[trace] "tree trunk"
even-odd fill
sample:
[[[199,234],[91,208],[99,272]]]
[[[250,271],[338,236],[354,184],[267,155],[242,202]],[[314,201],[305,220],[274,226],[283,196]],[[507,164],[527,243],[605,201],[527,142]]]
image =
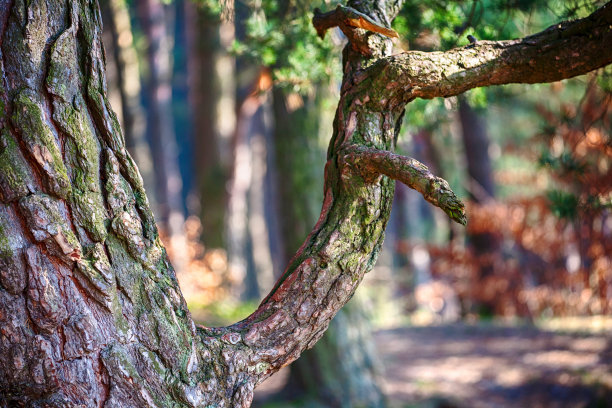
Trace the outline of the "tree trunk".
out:
[[[190,97],[194,121],[194,190],[193,194],[197,214],[201,217],[203,230],[202,240],[207,248],[226,248],[225,235],[225,222],[227,197],[226,186],[228,182],[231,157],[231,138],[234,133],[236,124],[235,103],[235,87],[234,58],[227,53],[234,39],[234,27],[232,22],[222,21],[208,9],[188,2],[186,7],[190,36],[190,62],[189,67]]]
[[[354,300],[339,312],[330,324],[330,329],[313,349],[307,351],[291,365],[290,376],[282,395],[288,398],[312,398],[325,406],[342,407],[383,407],[384,398],[377,382],[377,359],[373,351],[370,328],[358,299]],[[286,92],[278,88],[273,89],[274,135],[278,174],[280,222],[285,251],[285,264],[290,260],[293,253],[300,246],[302,238],[316,221],[322,175],[320,171],[323,152],[317,145],[321,126],[317,118],[321,117],[323,100],[325,96],[323,87],[319,86],[315,98],[302,99],[298,94]]]
[[[246,98],[239,108],[236,131],[234,137],[234,151],[232,175],[228,184],[227,235],[229,269],[233,295],[244,300],[252,300],[259,297],[261,283],[257,275],[257,266],[261,264],[261,258],[253,252],[261,248],[262,242],[254,242],[260,237],[267,234],[265,226],[259,234],[255,231],[257,223],[249,218],[254,212],[258,217],[263,217],[262,205],[263,197],[263,191],[256,193],[252,192],[258,183],[263,182],[264,177],[263,170],[265,166],[265,156],[257,156],[256,149],[265,150],[265,134],[269,131],[264,120],[266,99],[254,93]],[[268,253],[263,255],[264,262],[271,266]],[[272,271],[266,271],[268,276],[272,275]],[[259,227],[264,221],[260,218]]]
[[[148,70],[146,92],[147,97],[148,123],[147,129],[149,134],[155,171],[156,188],[160,210],[158,217],[161,226],[171,237],[181,233],[183,214],[181,199],[182,181],[177,162],[177,148],[173,125],[172,106],[172,88],[171,84],[172,70],[172,41],[168,26],[168,6],[164,6],[159,0],[147,0],[138,3],[138,10],[141,23],[147,42],[147,66]]]
[[[495,185],[491,160],[489,154],[489,138],[487,132],[485,119],[471,106],[465,97],[459,96],[459,116],[461,127],[461,134],[465,152],[469,181],[469,190],[470,196],[476,203],[483,203],[495,196]]]
[[[167,405],[190,396],[190,384],[184,380],[204,361],[196,332],[161,244],[137,168],[126,150],[119,123],[107,100],[100,14],[96,3],[81,2],[14,2],[1,12],[0,98],[6,106],[0,123],[2,154],[0,222],[1,245],[0,335],[0,406],[98,406],[115,407]]]
[[[495,198],[495,185],[489,150],[489,138],[487,133],[485,121],[463,96],[459,96],[459,115],[461,126],[461,134],[466,158],[469,182],[468,182],[470,197],[475,203],[483,204]],[[472,290],[479,293],[487,292],[478,287],[488,285],[488,280],[494,272],[494,254],[499,251],[500,239],[492,233],[472,233],[467,235],[468,245],[471,249],[478,262],[477,276],[473,276]],[[472,297],[470,305],[464,305],[464,310],[474,313],[488,316],[495,312],[496,298],[484,299],[480,296]]]
[[[304,352],[300,358],[291,365],[288,382],[281,394],[291,400],[308,400],[312,403],[304,405],[311,406],[343,408],[366,407],[371,408],[387,406],[380,382],[381,366],[371,333],[371,326],[360,302],[355,299],[345,306],[330,323],[328,330],[314,348]]]
[[[486,63],[498,50],[489,43],[475,47],[477,58],[487,69],[473,68],[470,49],[436,53],[422,68],[428,75],[416,76],[413,67],[398,77],[407,60],[422,58],[409,52],[390,57],[391,43],[375,34],[345,50],[345,74],[326,167],[325,198],[320,219],[270,294],[249,318],[225,328],[195,327],[160,242],[136,166],[126,150],[118,122],[107,101],[99,6],[89,1],[1,1],[0,16],[0,145],[0,400],[1,406],[90,407],[249,407],[254,387],[316,343],[337,311],[350,299],[364,275],[372,267],[382,244],[395,178],[413,187],[454,218],[463,222],[461,206],[446,184],[415,161],[392,153],[405,103],[416,94],[430,97],[458,93],[470,87],[512,80],[533,81],[533,76],[522,77],[528,67],[557,65],[547,59],[553,51],[565,65],[565,54],[584,50],[583,59],[562,71],[565,76],[592,70],[612,60],[611,54],[587,52],[611,42],[612,5],[605,6],[592,16],[528,38],[528,42],[553,47],[531,55],[516,41],[500,43],[507,47],[498,68]],[[359,9],[383,22],[397,13],[398,3],[379,3],[375,11],[365,0]],[[433,61],[450,63],[456,73],[468,71],[461,80],[440,73]],[[539,72],[538,80],[557,80],[561,75],[556,71],[545,77]],[[406,79],[422,85],[408,92]],[[372,50],[368,58],[351,48]],[[508,61],[518,61],[510,72],[506,72]],[[383,61],[368,65],[369,57]],[[350,37],[354,43],[367,38]],[[452,65],[458,56],[462,64]],[[381,65],[392,69],[380,72]]]

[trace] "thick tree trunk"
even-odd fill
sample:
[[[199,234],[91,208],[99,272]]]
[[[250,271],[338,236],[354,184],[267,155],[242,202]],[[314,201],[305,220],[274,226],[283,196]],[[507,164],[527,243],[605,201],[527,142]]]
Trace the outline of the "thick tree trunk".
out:
[[[390,57],[391,43],[375,35],[364,37],[368,42],[352,45],[372,50],[368,58],[346,48],[343,85],[326,167],[324,202],[320,219],[268,297],[250,317],[226,328],[195,327],[159,240],[138,172],[125,147],[119,124],[107,101],[99,8],[95,1],[0,1],[0,121],[0,402],[1,406],[90,407],[249,407],[254,387],[316,343],[337,311],[350,299],[365,273],[371,269],[383,241],[395,178],[412,187],[456,220],[463,221],[462,208],[444,181],[433,176],[419,162],[392,153],[407,97],[458,93],[472,86],[521,79],[520,68],[505,75],[506,64],[470,73],[471,81],[453,83],[452,75],[439,79],[444,86],[434,86],[436,66],[426,64],[428,75],[420,79],[405,62],[413,57]],[[577,35],[575,26],[590,33],[578,42],[584,51],[610,42],[610,4],[586,19],[562,25],[561,42],[547,34],[536,38],[560,47],[556,52],[563,61],[567,36]],[[385,23],[397,13],[399,2],[379,3],[375,11],[365,0],[359,9]],[[600,67],[605,53],[587,54],[567,75]],[[398,93],[407,81],[399,72],[406,67],[406,78],[434,85],[426,92]],[[462,51],[453,50],[432,59],[453,62]],[[522,61],[521,47],[504,57],[504,64],[515,55]],[[465,60],[452,67],[459,72],[472,64]],[[532,64],[546,64],[551,49],[542,60],[536,54]],[[560,76],[555,73],[537,80],[557,80]],[[382,58],[382,62],[369,66],[370,58]],[[492,54],[478,54],[481,62]],[[389,86],[394,78],[402,84]],[[392,68],[380,73],[380,66]]]
[[[0,406],[102,406],[113,407],[168,405],[173,401],[188,398],[190,384],[184,380],[204,361],[196,332],[160,242],[139,174],[126,150],[118,121],[107,102],[100,15],[95,2],[14,2],[0,13],[1,76],[0,98],[5,106],[0,124],[2,144],[0,180],[1,279],[0,299]]]

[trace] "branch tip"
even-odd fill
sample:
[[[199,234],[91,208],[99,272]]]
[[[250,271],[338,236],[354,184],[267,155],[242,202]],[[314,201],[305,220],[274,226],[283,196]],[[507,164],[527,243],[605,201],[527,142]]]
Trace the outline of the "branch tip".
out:
[[[367,179],[371,179],[372,173],[385,175],[401,182],[422,194],[426,201],[443,210],[452,220],[465,226],[467,222],[464,204],[451,189],[447,181],[432,174],[424,164],[410,157],[398,155],[388,151],[360,146],[353,146],[347,149],[347,154],[343,157],[347,164],[357,168]]]

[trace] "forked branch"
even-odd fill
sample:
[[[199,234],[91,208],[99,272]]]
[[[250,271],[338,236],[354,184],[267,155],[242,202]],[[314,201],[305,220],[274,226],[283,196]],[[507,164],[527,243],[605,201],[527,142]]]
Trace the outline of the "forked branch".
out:
[[[360,29],[382,32],[371,19],[374,9],[395,10],[401,1],[388,0],[393,6],[382,0],[355,0],[349,4],[370,15],[369,19],[349,15],[351,10],[341,7],[330,13],[318,13],[313,22],[321,36],[327,28],[337,25],[347,30],[354,51],[345,51],[344,78],[325,170],[324,202],[319,220],[273,289],[255,312],[244,320],[226,328],[198,330],[204,346],[213,358],[224,362],[224,370],[216,375],[234,393],[221,395],[219,399],[231,400],[231,406],[248,406],[252,397],[253,387],[296,358],[320,338],[335,313],[351,298],[365,273],[371,269],[382,246],[385,228],[389,219],[395,179],[417,190],[431,203],[441,208],[455,221],[464,224],[466,220],[462,204],[444,180],[433,175],[425,166],[413,159],[392,153],[401,125],[405,104],[416,97],[429,98],[455,95],[475,87],[513,82],[547,82],[582,74],[612,62],[612,31],[611,4],[607,5],[586,19],[560,24],[540,34],[521,40],[498,42],[479,42],[471,48],[461,48],[442,53],[409,52],[391,56],[389,43]],[[364,55],[381,57],[364,70]],[[389,13],[388,18],[378,21],[391,21],[396,13]]]
[[[401,182],[422,194],[427,201],[443,210],[451,219],[461,224],[466,225],[466,218],[464,205],[451,189],[447,181],[432,174],[424,164],[412,158],[373,148],[354,145],[341,151],[341,159],[347,164],[357,168],[367,177],[382,174]]]

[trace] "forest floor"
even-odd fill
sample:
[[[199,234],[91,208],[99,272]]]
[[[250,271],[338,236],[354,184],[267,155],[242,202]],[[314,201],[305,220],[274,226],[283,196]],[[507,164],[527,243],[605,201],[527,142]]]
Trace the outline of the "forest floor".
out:
[[[508,326],[480,323],[475,325],[459,323],[455,324],[400,328],[375,332],[375,341],[383,361],[384,389],[392,407],[471,408],[535,408],[612,407],[612,332],[607,331],[607,335],[572,331],[547,331],[531,326]],[[286,373],[280,372],[256,390],[256,400],[264,399],[282,386]]]

